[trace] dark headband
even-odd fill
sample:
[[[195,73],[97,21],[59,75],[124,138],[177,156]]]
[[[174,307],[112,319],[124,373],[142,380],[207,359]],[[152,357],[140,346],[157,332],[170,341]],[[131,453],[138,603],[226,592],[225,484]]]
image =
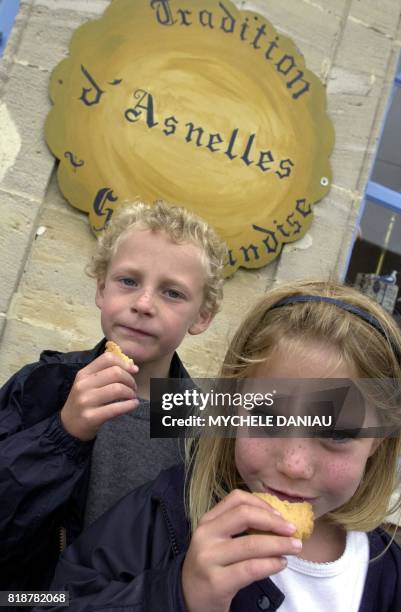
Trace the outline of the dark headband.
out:
[[[376,317],[355,305],[331,297],[310,295],[294,295],[280,300],[272,306],[270,310],[283,306],[298,303],[303,303],[312,302],[317,303],[322,302],[331,304],[343,310],[345,310],[357,316],[365,321],[377,330],[389,343],[399,363],[401,363],[401,354],[394,342],[389,338],[384,329]]]

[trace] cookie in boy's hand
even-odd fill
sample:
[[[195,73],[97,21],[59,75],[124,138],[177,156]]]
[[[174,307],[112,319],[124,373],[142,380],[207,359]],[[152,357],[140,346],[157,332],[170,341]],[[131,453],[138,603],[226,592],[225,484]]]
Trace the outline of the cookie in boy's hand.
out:
[[[314,525],[314,517],[312,507],[309,502],[291,502],[279,499],[279,498],[270,494],[261,492],[254,492],[253,494],[266,502],[280,513],[284,520],[292,523],[297,527],[297,531],[293,535],[293,537],[303,540],[309,538],[312,533]],[[257,533],[267,533],[263,532],[257,531]],[[251,533],[255,533],[254,529]]]
[[[132,359],[122,352],[121,348],[115,342],[111,341],[107,341],[106,344],[105,352],[110,352],[116,355],[124,361],[129,364],[134,365],[134,363],[133,359]]]

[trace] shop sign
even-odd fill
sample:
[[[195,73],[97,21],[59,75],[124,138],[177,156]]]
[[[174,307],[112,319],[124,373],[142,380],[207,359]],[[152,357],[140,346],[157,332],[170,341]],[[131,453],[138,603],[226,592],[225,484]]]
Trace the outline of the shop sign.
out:
[[[327,194],[331,184],[329,157],[333,147],[334,131],[326,112],[326,96],[323,84],[305,65],[304,59],[294,42],[278,33],[265,17],[250,11],[240,11],[230,0],[114,0],[100,19],[83,24],[72,36],[68,57],[55,68],[51,77],[50,92],[53,106],[46,120],[45,135],[50,149],[59,160],[58,179],[61,190],[72,205],[88,213],[91,226],[96,235],[105,228],[117,207],[137,198],[150,202],[160,198],[187,207],[206,219],[226,241],[230,250],[227,273],[233,273],[238,267],[253,268],[264,266],[278,256],[284,244],[300,239],[309,228],[313,217],[313,206]]]

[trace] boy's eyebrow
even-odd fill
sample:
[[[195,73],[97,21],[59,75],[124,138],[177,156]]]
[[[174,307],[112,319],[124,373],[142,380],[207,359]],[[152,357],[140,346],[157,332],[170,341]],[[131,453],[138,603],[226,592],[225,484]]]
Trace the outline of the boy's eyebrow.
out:
[[[180,288],[184,289],[188,292],[191,292],[191,290],[187,283],[179,278],[176,278],[172,276],[168,276],[161,279],[163,284],[170,285],[174,285]],[[119,276],[123,274],[134,274],[139,276],[143,276],[141,270],[137,268],[129,266],[121,266],[121,268],[117,267],[113,272],[113,276]]]
[[[112,275],[114,276],[118,276],[124,274],[141,274],[140,270],[137,269],[133,267],[127,266],[116,266],[112,271]]]

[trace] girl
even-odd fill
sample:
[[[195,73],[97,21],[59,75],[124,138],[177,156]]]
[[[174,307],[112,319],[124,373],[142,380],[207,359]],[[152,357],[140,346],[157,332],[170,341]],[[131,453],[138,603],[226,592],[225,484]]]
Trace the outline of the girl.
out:
[[[189,444],[186,472],[181,465],[161,473],[157,480],[132,492],[81,536],[64,554],[58,567],[52,588],[69,590],[71,610],[112,609],[183,612],[248,612],[264,610],[323,612],[393,612],[401,610],[401,550],[380,526],[385,518],[396,482],[400,440],[395,434],[379,438],[258,437],[241,435],[236,438],[201,437]],[[251,311],[233,338],[223,366],[222,376],[245,379],[335,379],[376,379],[366,412],[365,424],[400,428],[401,333],[392,319],[381,307],[355,290],[334,283],[302,282],[270,291]],[[291,501],[308,500],[314,508],[315,524],[311,538],[303,543],[292,537],[296,529],[265,503],[250,492],[265,491]],[[249,535],[249,529],[267,533]]]

